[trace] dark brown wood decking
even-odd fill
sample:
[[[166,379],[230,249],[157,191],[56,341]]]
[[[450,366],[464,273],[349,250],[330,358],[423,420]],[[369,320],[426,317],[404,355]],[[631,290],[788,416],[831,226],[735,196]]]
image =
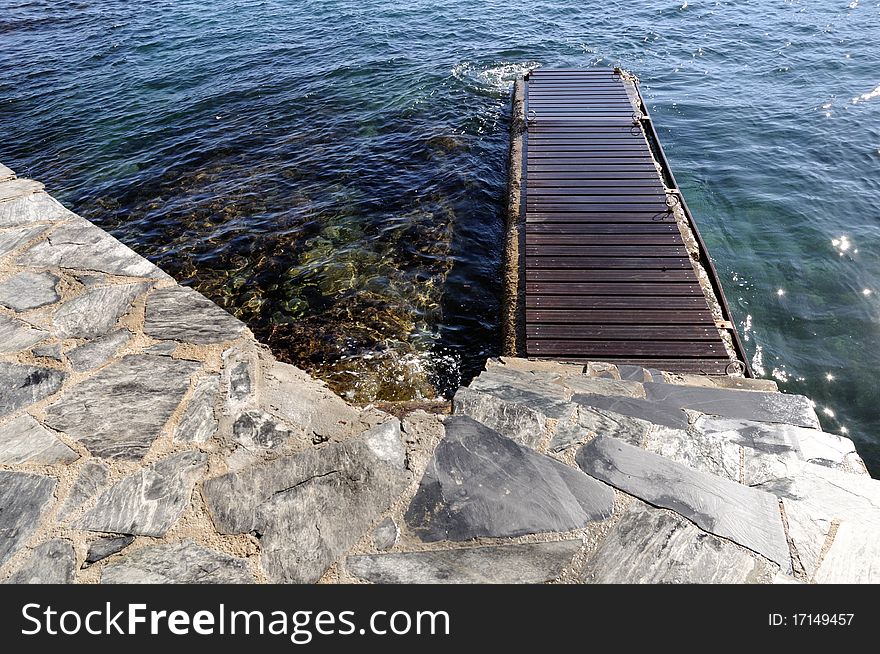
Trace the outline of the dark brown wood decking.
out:
[[[723,344],[718,327],[731,330],[739,360],[746,361],[737,335],[731,328],[729,312],[712,265],[681,196],[675,190],[674,178],[667,169],[665,185],[657,166],[668,168],[658,142],[650,149],[656,136],[643,104],[635,111],[622,78],[612,70],[538,70],[526,76],[525,101],[527,128],[524,139],[525,237],[525,331],[527,356],[562,360],[626,362],[674,371],[714,374],[730,372],[733,359]],[[667,200],[681,203],[701,250],[701,260],[722,306],[723,319],[716,324]]]

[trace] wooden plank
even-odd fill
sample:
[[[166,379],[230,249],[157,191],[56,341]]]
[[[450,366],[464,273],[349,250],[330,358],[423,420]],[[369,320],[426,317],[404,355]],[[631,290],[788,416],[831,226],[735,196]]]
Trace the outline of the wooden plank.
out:
[[[627,270],[613,269],[531,269],[526,269],[526,282],[645,282],[650,283],[683,282],[697,283],[697,277],[693,270],[683,269],[658,270],[646,269],[631,269]]]
[[[563,125],[544,126],[536,122],[528,126],[528,132],[527,137],[550,135],[587,135],[610,134],[626,134],[637,135],[645,138],[640,126],[631,124],[602,126],[592,125],[581,126]]]
[[[700,324],[710,326],[715,323],[712,316],[707,310],[679,310],[671,311],[659,310],[615,309],[608,310],[598,309],[526,309],[526,323],[530,323],[601,324],[650,324],[657,325]]]
[[[687,252],[683,246],[592,246],[580,244],[576,245],[550,245],[534,246],[526,245],[526,256],[583,256],[606,257],[637,257],[642,256],[656,258],[672,257],[677,258],[688,257]]]
[[[582,167],[578,170],[566,171],[536,171],[528,172],[525,179],[527,184],[542,180],[600,180],[619,179],[623,180],[632,179],[647,179],[658,183],[658,178],[656,169],[647,168],[639,169],[611,170],[601,170],[596,167]]]
[[[598,211],[591,213],[585,211],[577,212],[560,212],[526,211],[526,221],[533,223],[605,223],[610,220],[621,223],[645,223],[674,222],[672,214],[667,212],[661,213],[654,211],[619,212],[613,213]]]
[[[686,257],[612,257],[568,256],[537,256],[532,254],[526,257],[526,269],[630,269],[634,268],[641,269],[665,270],[676,269],[693,269],[690,259]]]
[[[678,226],[673,222],[629,223],[608,222],[604,223],[526,223],[525,228],[526,234],[556,234],[579,235],[602,234],[670,234],[681,235]]]
[[[636,196],[629,194],[622,195],[618,193],[613,195],[595,194],[576,195],[572,194],[565,194],[561,195],[554,193],[552,189],[533,189],[527,193],[526,200],[530,208],[539,205],[557,207],[563,207],[559,209],[553,209],[561,212],[570,211],[592,211],[592,205],[616,205],[614,211],[620,210],[619,204],[639,208],[634,210],[662,210],[665,205],[665,195],[649,194]]]
[[[630,295],[643,296],[689,296],[704,298],[702,289],[697,282],[667,282],[663,283],[623,282],[526,282],[526,294],[573,296],[626,296]]]
[[[659,203],[637,203],[630,197],[629,203],[589,202],[548,203],[542,202],[530,203],[526,206],[528,211],[544,213],[600,212],[606,213],[623,212],[631,213],[646,212],[652,212],[659,213],[664,211],[666,205]]]
[[[604,341],[527,339],[526,348],[529,355],[551,356],[560,354],[575,355],[588,358],[609,355],[626,357],[653,356],[670,358],[675,357],[703,357],[716,359],[725,354],[725,350],[721,341],[697,341],[691,342],[681,341],[645,340],[622,340]]]
[[[665,198],[664,189],[653,185],[619,185],[610,186],[606,184],[601,186],[597,185],[583,186],[555,185],[551,180],[551,184],[539,185],[531,185],[527,192],[527,198],[551,198],[556,202],[566,202],[571,199],[581,196],[615,196],[615,194],[626,193],[627,197],[642,196],[651,196],[655,197],[662,193]],[[640,197],[636,200],[641,203],[644,198]]]
[[[682,246],[683,242],[680,234],[668,234],[661,233],[637,234],[618,232],[615,233],[593,234],[576,234],[580,239],[575,239],[571,233],[526,233],[526,246],[555,245],[569,245],[575,240],[591,246],[598,245],[646,245],[667,246],[671,245]]]
[[[650,156],[650,151],[646,143],[633,139],[631,143],[594,143],[572,144],[548,144],[544,143],[540,144],[530,143],[528,147],[528,154],[530,157],[541,153],[563,153],[567,152],[581,154],[585,154],[599,152],[637,152],[641,156]]]
[[[718,330],[714,326],[698,325],[667,325],[645,324],[640,325],[568,324],[550,324],[530,323],[525,331],[528,339],[574,340],[593,341],[638,340],[652,341],[657,340],[671,340],[698,341],[703,340],[720,341]]]
[[[558,191],[568,190],[576,194],[587,194],[592,189],[602,190],[608,188],[617,188],[629,193],[649,192],[654,193],[665,192],[659,180],[645,177],[640,178],[618,179],[572,179],[568,178],[552,179],[543,177],[528,179],[527,189],[544,188],[554,188]]]
[[[533,293],[526,296],[526,308],[541,309],[600,309],[604,310],[619,309],[665,310],[676,309],[704,310],[707,306],[704,297],[684,296],[572,296],[538,295]]]
[[[528,206],[544,205],[556,207],[564,207],[558,211],[579,211],[592,209],[581,205],[620,205],[637,206],[650,205],[649,210],[659,210],[666,206],[665,201],[665,195],[650,194],[634,196],[630,194],[615,194],[611,195],[595,194],[576,195],[572,194],[557,194],[545,189],[533,189],[527,192],[527,202]]]
[[[656,179],[657,175],[656,169],[651,163],[638,161],[610,162],[606,160],[594,159],[589,162],[559,163],[549,163],[545,162],[537,163],[528,162],[527,167],[527,179],[534,173],[549,173],[572,172],[590,173],[599,172],[642,173],[651,173]]]

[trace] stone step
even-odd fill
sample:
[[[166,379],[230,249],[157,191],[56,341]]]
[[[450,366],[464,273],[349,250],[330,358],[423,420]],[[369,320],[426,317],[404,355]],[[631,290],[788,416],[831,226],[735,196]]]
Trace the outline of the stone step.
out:
[[[577,377],[582,376],[640,382],[649,382],[666,383],[676,385],[751,391],[774,392],[779,390],[774,380],[726,376],[691,375],[680,373],[665,372],[657,369],[649,369],[635,365],[600,362],[590,362],[586,364],[576,364],[553,361],[505,357],[490,359],[486,363],[487,370],[503,369],[540,374],[553,374],[563,377]]]
[[[786,573],[791,569],[791,560],[777,497],[770,493],[747,487],[711,474],[707,474],[613,438],[601,436],[592,440],[578,451],[576,459],[578,464],[587,474],[653,506],[668,509],[686,518],[705,531],[734,542],[773,561]]]
[[[687,431],[672,429],[657,429],[650,431],[645,440],[646,449],[699,470],[727,478],[751,486],[759,485],[771,479],[786,477],[802,463],[811,463],[851,474],[868,475],[867,471],[851,439],[817,430],[789,425],[691,414],[691,424]]]
[[[524,446],[465,416],[451,416],[445,420],[445,436],[436,447],[415,495],[405,513],[405,520],[409,530],[423,542],[466,541],[482,537],[503,538],[550,532],[568,532],[608,518],[613,513],[614,493],[610,488],[579,470]]]
[[[409,552],[347,557],[346,564],[348,571],[355,576],[374,583],[421,583],[442,584],[475,583],[544,583],[556,579],[583,545],[580,540],[567,540],[555,542],[514,544],[501,546],[473,547],[416,552]]]

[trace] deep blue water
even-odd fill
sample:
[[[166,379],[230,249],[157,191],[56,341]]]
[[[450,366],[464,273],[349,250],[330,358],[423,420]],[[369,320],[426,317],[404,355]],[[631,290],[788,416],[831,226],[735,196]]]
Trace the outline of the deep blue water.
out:
[[[780,2],[628,2],[415,0],[387,3],[368,0],[171,2],[0,2],[0,160],[22,174],[42,180],[57,197],[240,316],[281,356],[309,368],[355,399],[411,397],[447,391],[498,352],[501,239],[510,82],[517,73],[535,66],[622,66],[638,75],[664,145],[716,263],[757,372],[815,400],[825,429],[851,435],[876,475],[880,472],[880,346],[880,5],[879,1],[811,0]]]

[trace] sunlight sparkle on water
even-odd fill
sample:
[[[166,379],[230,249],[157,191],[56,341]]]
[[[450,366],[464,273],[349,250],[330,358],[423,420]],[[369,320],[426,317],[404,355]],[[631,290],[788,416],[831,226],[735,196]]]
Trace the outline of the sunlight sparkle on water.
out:
[[[826,373],[825,377],[828,382],[829,380],[829,382],[834,380],[834,375],[830,373]]]

